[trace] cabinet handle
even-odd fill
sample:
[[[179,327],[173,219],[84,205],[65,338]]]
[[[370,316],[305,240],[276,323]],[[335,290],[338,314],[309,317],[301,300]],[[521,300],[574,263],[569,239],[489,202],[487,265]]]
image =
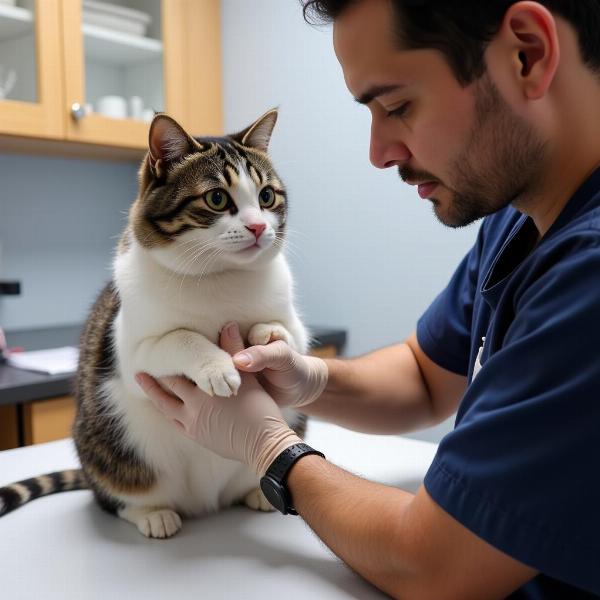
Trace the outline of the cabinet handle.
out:
[[[71,115],[74,120],[78,121],[85,117],[87,113],[86,106],[78,102],[74,102],[71,106]]]

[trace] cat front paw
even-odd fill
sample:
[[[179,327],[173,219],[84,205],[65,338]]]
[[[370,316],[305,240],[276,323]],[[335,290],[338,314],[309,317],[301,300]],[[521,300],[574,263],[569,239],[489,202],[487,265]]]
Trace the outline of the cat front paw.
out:
[[[286,328],[281,323],[275,322],[269,323],[260,323],[253,325],[248,334],[248,341],[250,345],[265,345],[280,339],[285,342],[293,348],[294,348],[293,338]]]
[[[244,502],[246,506],[254,510],[265,512],[271,512],[275,510],[275,509],[269,502],[260,488],[255,488],[248,493],[244,498]]]
[[[175,511],[164,509],[149,513],[140,518],[137,523],[138,530],[145,536],[151,538],[165,539],[173,536],[182,528],[182,522],[180,517]]]
[[[232,395],[236,395],[241,384],[240,374],[235,367],[230,356],[226,354],[226,358],[207,361],[187,376],[194,381],[198,387],[208,394],[212,396],[230,397]]]
[[[136,525],[141,534],[149,538],[154,538],[163,539],[171,537],[177,533],[182,527],[182,522],[179,514],[168,508],[159,509],[143,507],[126,506],[118,510],[118,515],[122,518]]]

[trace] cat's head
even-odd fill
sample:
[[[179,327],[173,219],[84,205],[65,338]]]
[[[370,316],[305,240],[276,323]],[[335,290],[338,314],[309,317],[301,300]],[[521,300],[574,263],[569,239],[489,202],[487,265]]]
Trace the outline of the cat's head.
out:
[[[191,275],[203,275],[232,268],[254,268],[272,259],[281,250],[287,214],[286,192],[267,154],[269,141],[277,119],[277,111],[272,109],[240,133],[221,137],[193,138],[173,119],[163,113],[154,117],[149,130],[149,150],[141,166],[139,195],[130,212],[130,228],[138,243],[150,252],[164,266],[179,273]]]

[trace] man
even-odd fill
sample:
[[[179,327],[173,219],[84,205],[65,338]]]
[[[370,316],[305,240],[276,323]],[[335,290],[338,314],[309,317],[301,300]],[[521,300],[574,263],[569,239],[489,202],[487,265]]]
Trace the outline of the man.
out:
[[[372,113],[370,160],[377,168],[397,167],[401,177],[431,201],[438,219],[455,228],[485,216],[478,238],[447,286],[420,319],[415,333],[404,343],[352,360],[323,360],[297,355],[281,341],[244,350],[235,324],[223,330],[221,342],[242,371],[260,372],[266,390],[247,372],[236,399],[210,398],[181,377],[165,379],[170,395],[144,374],[138,380],[160,410],[200,444],[226,456],[247,462],[264,479],[267,498],[297,512],[338,556],[387,594],[405,599],[586,598],[600,593],[600,485],[597,478],[600,405],[600,4],[599,0],[454,2],[402,0],[304,1],[306,12],[333,21],[334,46],[350,93]],[[361,480],[305,449],[282,420],[277,405],[289,405],[353,429],[380,433],[401,432],[440,421],[458,409],[455,429],[442,440],[435,459],[416,495]],[[220,427],[208,428],[216,417]]]

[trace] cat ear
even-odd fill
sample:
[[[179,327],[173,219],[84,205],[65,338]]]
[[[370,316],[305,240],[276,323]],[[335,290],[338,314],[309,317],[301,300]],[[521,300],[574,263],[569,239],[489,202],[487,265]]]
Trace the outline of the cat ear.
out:
[[[255,148],[264,152],[267,152],[272,132],[276,123],[278,115],[277,109],[272,109],[266,113],[246,129],[239,133],[231,136],[234,139],[243,145]]]
[[[154,118],[150,126],[149,135],[149,143],[148,164],[157,177],[162,177],[172,164],[177,162],[187,155],[193,152],[197,149],[197,144],[173,118],[163,114],[158,114]]]

